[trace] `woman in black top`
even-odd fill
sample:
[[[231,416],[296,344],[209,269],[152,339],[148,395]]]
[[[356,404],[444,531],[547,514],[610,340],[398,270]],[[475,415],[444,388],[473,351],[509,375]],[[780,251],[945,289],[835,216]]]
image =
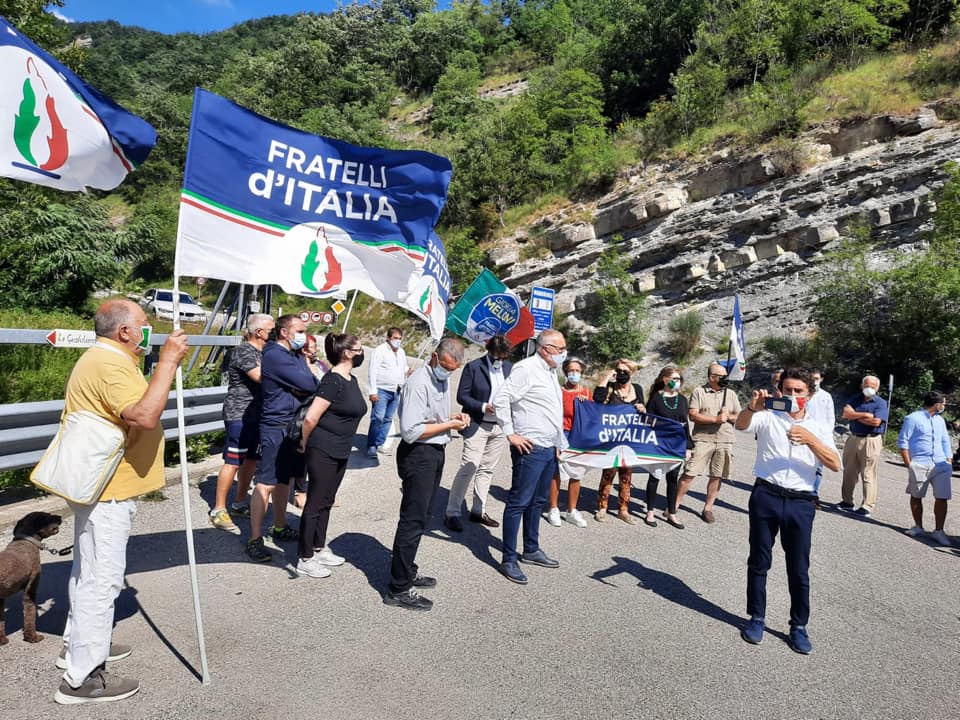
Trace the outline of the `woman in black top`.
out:
[[[693,444],[690,436],[688,420],[689,407],[687,398],[679,393],[684,379],[680,370],[672,365],[662,369],[649,391],[648,413],[654,415],[682,422],[686,431],[688,453]],[[669,524],[682,530],[685,526],[676,518],[677,506],[677,488],[682,464],[666,474],[667,496],[667,505],[663,518]],[[659,478],[650,473],[646,490],[647,509],[644,521],[648,526],[657,527],[654,515]]]
[[[638,368],[637,364],[627,359],[619,359],[612,370],[594,390],[593,399],[596,403],[613,405],[620,404],[631,404],[640,413],[645,412],[642,387],[629,381]],[[603,470],[598,492],[598,508],[595,515],[596,521],[603,521],[606,517],[608,501],[614,476],[619,474],[619,499],[618,518],[631,525],[636,521],[629,515],[629,509],[632,475],[632,467],[616,468],[610,468]]]
[[[300,451],[306,451],[306,463],[310,479],[300,525],[298,574],[316,578],[327,577],[330,573],[328,566],[342,565],[345,559],[336,555],[325,546],[330,512],[345,472],[353,441],[360,420],[367,410],[366,402],[352,371],[363,363],[363,349],[356,335],[336,334],[330,333],[325,340],[325,352],[332,369],[323,376],[314,399],[304,419]]]

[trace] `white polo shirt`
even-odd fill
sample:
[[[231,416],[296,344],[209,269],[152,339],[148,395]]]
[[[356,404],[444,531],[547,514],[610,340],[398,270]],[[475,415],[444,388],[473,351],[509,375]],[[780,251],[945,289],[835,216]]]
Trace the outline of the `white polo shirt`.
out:
[[[807,445],[793,445],[786,435],[793,425],[801,425],[811,432],[828,447],[833,447],[832,435],[824,423],[806,416],[800,420],[795,420],[786,412],[764,410],[752,413],[750,425],[740,432],[757,434],[757,455],[754,470],[755,476],[786,489],[804,492],[817,492],[817,470],[820,464],[813,452]]]

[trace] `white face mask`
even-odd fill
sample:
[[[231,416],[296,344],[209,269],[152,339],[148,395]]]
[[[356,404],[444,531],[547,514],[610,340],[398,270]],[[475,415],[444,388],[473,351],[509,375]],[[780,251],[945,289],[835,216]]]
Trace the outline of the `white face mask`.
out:
[[[874,397],[878,391],[871,387],[862,387],[862,393],[865,397],[870,398]]]
[[[289,341],[292,349],[295,350],[299,350],[305,346],[306,342],[306,333],[302,332],[295,333],[293,338]]]
[[[390,346],[395,350],[397,350],[401,347],[402,341],[401,339],[391,339],[389,342]]]
[[[573,385],[579,384],[581,377],[581,373],[574,373],[572,372],[567,374],[566,378],[569,383]]]
[[[498,371],[502,370],[503,360],[499,359],[491,361],[491,365],[493,369]]]
[[[438,363],[433,369],[434,376],[438,381],[443,382],[447,380],[450,376],[453,373]]]
[[[567,357],[567,353],[568,352],[564,351],[558,354],[551,354],[550,357],[555,366],[559,368],[566,359]]]
[[[140,326],[142,336],[140,342],[138,342],[136,347],[141,354],[145,354],[149,350],[150,344],[149,342],[152,331],[152,326],[148,325]]]

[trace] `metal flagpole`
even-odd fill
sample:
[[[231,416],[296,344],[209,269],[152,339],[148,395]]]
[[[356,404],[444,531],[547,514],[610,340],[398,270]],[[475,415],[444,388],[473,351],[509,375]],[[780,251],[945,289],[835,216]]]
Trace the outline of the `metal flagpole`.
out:
[[[347,328],[352,311],[359,291],[355,289],[348,308],[347,313],[345,317],[344,323],[341,329],[341,333],[345,333]]]
[[[420,363],[422,363],[424,353],[425,353],[429,346],[429,344],[432,338],[428,335],[425,339],[421,344],[416,361],[418,368]]]
[[[202,684],[206,685],[210,683],[210,678],[206,653],[200,603],[190,504],[188,473],[186,463],[187,453],[183,398],[183,380],[182,367],[178,364],[175,378],[177,422],[180,458],[181,480],[189,570],[193,597],[196,628],[201,662]],[[179,299],[179,274],[175,272],[173,286],[173,330],[180,330]]]

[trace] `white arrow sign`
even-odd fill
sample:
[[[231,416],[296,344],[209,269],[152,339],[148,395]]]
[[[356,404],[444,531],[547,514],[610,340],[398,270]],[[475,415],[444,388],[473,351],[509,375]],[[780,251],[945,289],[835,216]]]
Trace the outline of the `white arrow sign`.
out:
[[[95,343],[96,337],[94,331],[88,330],[55,329],[49,332],[46,337],[47,340],[52,346],[60,348],[86,348],[91,346]]]

